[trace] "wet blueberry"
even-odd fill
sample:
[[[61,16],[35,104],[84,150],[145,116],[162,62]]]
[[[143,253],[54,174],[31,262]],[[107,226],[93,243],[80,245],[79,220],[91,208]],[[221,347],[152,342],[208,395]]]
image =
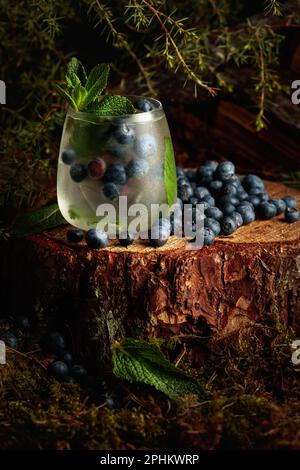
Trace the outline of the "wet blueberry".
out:
[[[59,353],[58,357],[60,360],[68,365],[68,367],[71,367],[73,362],[73,360],[72,356],[70,352],[64,350]]]
[[[205,246],[209,246],[213,244],[215,240],[216,234],[215,236],[215,232],[212,229],[208,227],[204,227],[204,231],[203,244]]]
[[[146,158],[152,157],[156,152],[157,150],[157,143],[155,137],[150,134],[147,134],[147,133],[140,136],[135,140],[135,145],[134,143],[135,150],[138,156]]]
[[[75,162],[76,158],[76,154],[74,150],[70,149],[65,149],[62,153],[61,158],[64,164],[69,165],[73,164]]]
[[[73,164],[70,168],[70,176],[72,179],[74,181],[78,183],[82,181],[87,175],[87,169],[85,165],[81,164],[77,163],[79,164]]]
[[[92,249],[96,249],[105,248],[108,244],[108,237],[106,232],[100,231],[96,229],[89,229],[86,233],[86,240],[88,247]]]
[[[170,229],[164,226],[156,225],[155,226],[151,228],[151,235],[150,242],[151,246],[156,247],[160,247],[166,244],[169,238],[170,234]]]
[[[126,247],[130,245],[134,242],[134,238],[133,234],[132,234],[128,232],[121,232],[119,235],[119,242],[121,246]]]
[[[147,174],[149,169],[149,165],[147,161],[143,159],[139,159],[141,160],[131,160],[126,167],[126,174],[129,180],[129,178],[143,179],[146,175]]]
[[[117,164],[111,164],[108,168],[105,174],[105,178],[106,182],[123,185],[124,184],[125,184],[127,179],[124,165],[120,163],[115,163]]]
[[[205,214],[208,218],[212,218],[216,220],[220,220],[223,216],[223,212],[217,207],[210,206],[205,210]]]
[[[204,226],[205,228],[209,228],[214,231],[215,236],[217,236],[219,235],[221,231],[221,227],[219,222],[216,220],[212,218],[205,218],[204,221]]]
[[[273,218],[277,214],[277,210],[275,205],[268,202],[261,202],[256,208],[256,212],[259,219],[266,220]]]
[[[236,210],[242,217],[244,226],[245,225],[247,225],[251,223],[255,220],[255,214],[253,208],[253,206],[249,203],[245,203],[238,206],[237,206]]]
[[[134,102],[134,104],[135,108],[139,110],[144,112],[148,112],[152,110],[153,108],[153,106],[149,100],[142,98],[138,99]]]
[[[223,182],[219,180],[214,180],[210,182],[209,185],[210,192],[215,196],[219,195],[223,186]]]
[[[57,379],[64,379],[69,373],[69,368],[65,362],[59,360],[52,363],[48,368],[48,372]]]
[[[135,135],[134,131],[131,127],[124,123],[118,125],[114,131],[114,135],[116,140],[121,144],[129,144],[134,141]]]
[[[269,200],[269,202],[273,204],[276,208],[277,212],[277,215],[279,215],[286,211],[286,207],[287,209],[286,204],[284,200],[279,198],[274,198]]]
[[[221,232],[222,234],[227,236],[233,234],[237,229],[237,225],[234,219],[230,216],[225,216],[220,220]]]
[[[194,196],[199,200],[200,200],[206,197],[206,196],[210,196],[210,194],[209,190],[205,187],[197,186],[194,190]]]
[[[120,193],[118,187],[113,183],[105,183],[102,190],[104,195],[109,199],[111,200],[115,200],[118,199]]]
[[[230,180],[228,179],[232,178],[235,173],[235,167],[233,163],[229,161],[220,162],[215,172],[215,177],[220,180],[223,181]]]
[[[297,203],[294,197],[290,196],[285,196],[287,197],[282,198],[286,204],[286,207],[289,208],[296,208],[297,204]]]
[[[16,336],[12,333],[8,331],[3,333],[0,336],[0,340],[4,342],[6,346],[10,348],[15,349],[17,348],[18,342]]]
[[[230,216],[235,222],[237,226],[237,228],[241,227],[243,224],[243,220],[242,215],[238,212],[235,211],[231,213]]]
[[[97,180],[101,179],[104,175],[106,170],[106,162],[100,157],[96,157],[88,163],[87,171],[90,178],[93,179]]]
[[[81,365],[73,365],[73,366],[70,371],[70,373],[69,375],[74,378],[74,379],[80,383],[84,381],[85,377],[87,376],[87,372],[85,368]]]
[[[72,243],[78,243],[82,241],[84,236],[84,232],[80,229],[74,227],[74,228],[69,229],[67,232],[67,240]]]
[[[242,184],[245,190],[248,192],[252,189],[255,188],[260,188],[261,191],[259,192],[264,192],[264,184],[261,178],[257,176],[252,174],[247,174],[242,181]]]
[[[295,208],[288,207],[285,212],[285,218],[286,222],[291,223],[293,223],[300,220],[300,215],[299,211]]]

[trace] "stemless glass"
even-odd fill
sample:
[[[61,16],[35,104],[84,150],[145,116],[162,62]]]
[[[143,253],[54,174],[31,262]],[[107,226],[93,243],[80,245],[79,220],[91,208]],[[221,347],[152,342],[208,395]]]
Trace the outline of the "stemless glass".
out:
[[[78,112],[70,108],[67,113],[62,134],[58,167],[57,190],[59,207],[65,219],[74,226],[84,230],[96,227],[101,217],[96,215],[97,207],[104,203],[112,204],[118,215],[119,201],[119,196],[127,196],[128,207],[134,203],[144,204],[150,213],[152,204],[175,203],[177,191],[173,191],[172,202],[168,196],[165,184],[165,165],[166,145],[172,153],[172,143],[167,121],[161,103],[154,99],[148,99],[152,107],[150,111],[136,113],[119,117],[98,117],[92,112]],[[124,227],[117,222],[117,232],[122,231]],[[171,152],[171,165],[175,165],[174,158]],[[169,152],[167,165],[170,166],[170,152]],[[131,100],[136,100],[140,97],[135,97]]]

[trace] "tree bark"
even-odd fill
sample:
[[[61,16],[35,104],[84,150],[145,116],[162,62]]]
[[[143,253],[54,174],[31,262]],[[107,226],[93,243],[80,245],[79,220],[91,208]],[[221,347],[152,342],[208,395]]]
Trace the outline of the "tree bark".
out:
[[[187,250],[185,241],[172,237],[164,247],[154,249],[141,242],[136,242],[126,250],[114,242],[106,249],[95,251],[88,250],[84,243],[72,246],[65,241],[66,227],[61,227],[44,233],[10,241],[10,245],[1,248],[1,280],[3,304],[16,313],[34,314],[45,328],[67,328],[75,348],[81,354],[97,358],[97,363],[106,363],[110,357],[110,344],[123,335],[142,338],[167,337],[178,335],[201,335],[205,329],[213,333],[229,334],[250,323],[267,321],[268,317],[275,317],[282,327],[293,326],[299,328],[300,318],[300,222],[289,225],[278,218],[268,221],[257,221],[240,229],[231,237],[218,237],[214,245],[197,250]],[[276,183],[267,183],[268,192],[274,196],[295,195],[300,203],[300,193]]]

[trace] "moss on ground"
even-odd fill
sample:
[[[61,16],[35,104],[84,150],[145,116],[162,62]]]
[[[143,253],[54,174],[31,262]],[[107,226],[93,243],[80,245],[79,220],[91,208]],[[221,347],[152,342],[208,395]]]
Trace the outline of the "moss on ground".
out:
[[[232,448],[277,448],[300,449],[300,368],[291,363],[291,344],[295,334],[291,331],[280,331],[270,322],[270,326],[253,326],[227,338],[218,337],[195,340],[186,347],[180,365],[204,384],[209,393],[209,400],[201,404],[191,397],[185,397],[177,406],[161,394],[146,386],[121,383],[106,373],[105,382],[116,403],[115,410],[110,410],[98,402],[102,377],[90,387],[61,383],[47,376],[46,367],[51,359],[43,355],[38,347],[39,341],[33,334],[21,335],[20,351],[7,350],[7,364],[0,367],[0,447],[4,449],[25,448],[54,449],[157,449],[180,448],[199,449]],[[175,349],[165,351],[173,358],[181,348],[185,340],[180,338]],[[10,327],[3,320],[0,324],[0,332]],[[194,367],[190,366],[193,355]]]

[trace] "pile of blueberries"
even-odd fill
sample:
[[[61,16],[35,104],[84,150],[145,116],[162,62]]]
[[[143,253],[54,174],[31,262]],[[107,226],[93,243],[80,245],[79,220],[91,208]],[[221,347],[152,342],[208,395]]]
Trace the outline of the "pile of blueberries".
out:
[[[45,354],[53,355],[57,359],[49,365],[48,370],[49,375],[62,382],[73,384],[79,384],[88,387],[94,384],[93,377],[89,376],[86,369],[81,364],[74,364],[72,355],[66,348],[66,341],[62,334],[56,331],[52,331],[44,339],[42,343],[42,348]],[[6,331],[0,335],[0,339],[5,343],[7,347],[14,349],[18,349],[18,338],[12,331]],[[32,328],[28,317],[21,315],[14,317],[14,324],[17,329],[23,332],[27,332]],[[103,390],[101,390],[97,397],[98,402],[110,409],[114,409],[114,402],[111,396]]]
[[[265,220],[270,219],[277,215],[284,214],[284,220],[289,223],[300,221],[300,216],[295,198],[291,196],[280,198],[270,198],[265,189],[264,183],[261,178],[253,174],[249,174],[243,177],[236,176],[234,164],[229,161],[217,162],[210,159],[196,170],[187,170],[177,167],[177,180],[178,196],[176,204],[183,208],[184,204],[192,204],[193,230],[196,226],[196,204],[202,204],[204,209],[204,246],[213,245],[215,238],[219,235],[228,236],[233,234],[241,225],[248,225],[256,219]],[[162,218],[152,228],[151,232],[150,244],[155,247],[163,246],[174,233],[174,227],[183,225],[182,214],[178,221],[175,214],[171,214],[170,220]],[[86,234],[87,245],[91,248],[102,248],[108,245],[108,238],[106,233],[100,232],[95,229],[90,229]],[[83,231],[73,228],[67,234],[68,241],[75,243],[82,241],[84,237]],[[127,246],[134,242],[134,237],[129,233],[124,237],[123,233],[119,241],[122,246]]]

